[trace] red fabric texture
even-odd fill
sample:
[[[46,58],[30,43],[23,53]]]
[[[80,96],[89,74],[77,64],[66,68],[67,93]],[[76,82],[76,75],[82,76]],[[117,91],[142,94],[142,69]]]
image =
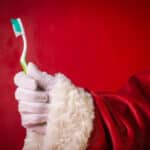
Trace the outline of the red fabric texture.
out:
[[[131,77],[128,82],[125,86],[115,93],[105,93],[91,92],[92,95],[95,102],[95,115],[96,117],[94,123],[94,129],[90,139],[89,144],[88,150],[150,150],[150,141],[149,143],[150,135],[150,71],[145,71],[136,75]]]

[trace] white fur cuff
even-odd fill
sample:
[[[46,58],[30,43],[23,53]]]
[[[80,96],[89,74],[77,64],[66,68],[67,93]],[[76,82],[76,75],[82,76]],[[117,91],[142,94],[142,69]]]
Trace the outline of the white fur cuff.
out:
[[[49,116],[47,124],[47,129],[46,134],[45,136],[37,137],[37,135],[32,136],[34,135],[27,136],[27,137],[26,141],[31,141],[34,143],[28,142],[32,145],[37,145],[31,148],[25,149],[25,147],[31,147],[26,143],[24,149],[25,150],[79,150],[85,150],[87,147],[88,140],[91,134],[93,128],[94,110],[93,101],[91,95],[83,90],[82,88],[78,88],[71,83],[71,81],[61,74],[57,74],[56,77],[56,82],[53,88],[50,92],[50,95],[51,103],[49,106]]]

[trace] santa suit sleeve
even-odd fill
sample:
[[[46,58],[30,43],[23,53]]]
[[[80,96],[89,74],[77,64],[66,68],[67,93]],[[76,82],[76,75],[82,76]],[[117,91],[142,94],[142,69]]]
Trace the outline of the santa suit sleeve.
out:
[[[89,140],[88,150],[149,150],[150,148],[150,91],[150,71],[145,71],[131,77],[126,85],[115,93],[105,93],[90,91],[94,101],[95,105],[95,115],[94,126],[93,131]]]
[[[50,93],[51,103],[49,106],[49,117],[47,123],[47,130],[46,135],[41,135],[28,131],[26,137],[24,146],[24,150],[87,150],[85,149],[92,150],[150,150],[150,145],[148,140],[150,139],[150,71],[147,71],[131,77],[128,82],[125,86],[115,93],[107,93],[97,92],[86,90],[82,88],[77,87],[67,78],[61,74],[57,74],[56,77],[57,82],[54,87]]]

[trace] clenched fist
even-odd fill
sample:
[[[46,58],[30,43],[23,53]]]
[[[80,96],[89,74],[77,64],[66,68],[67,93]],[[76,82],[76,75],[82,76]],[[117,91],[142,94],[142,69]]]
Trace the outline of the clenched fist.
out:
[[[17,86],[16,92],[15,93],[15,97],[18,101],[18,108],[21,115],[22,123],[22,125],[26,128],[31,131],[34,131],[38,133],[45,133],[46,123],[47,123],[48,111],[48,106],[50,103],[50,98],[49,94],[52,87],[54,83],[54,77],[51,75],[46,74],[48,73],[42,72],[32,63],[29,63],[28,68],[27,74],[23,73],[25,72],[20,72],[15,75],[14,80],[14,81]]]

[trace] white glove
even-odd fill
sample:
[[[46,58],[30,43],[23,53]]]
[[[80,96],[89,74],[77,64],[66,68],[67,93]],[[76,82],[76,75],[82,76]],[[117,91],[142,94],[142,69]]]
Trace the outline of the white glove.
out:
[[[22,72],[18,73],[15,77],[15,83],[18,87],[16,91],[15,96],[18,101],[19,105],[19,111],[21,115],[22,124],[27,130],[27,132],[24,144],[23,150],[43,150],[56,149],[69,150],[73,148],[75,150],[86,149],[91,132],[93,128],[94,111],[94,107],[93,102],[91,95],[82,88],[77,87],[66,77],[63,74],[59,73],[54,76],[49,75],[46,73],[42,72],[33,64],[29,62],[27,73],[26,75]]]
[[[21,115],[22,122],[23,128],[24,126],[27,130],[43,134],[45,133],[46,126],[48,115],[48,107],[50,103],[49,93],[51,89],[54,84],[54,77],[51,75],[46,74],[48,73],[42,72],[34,65],[35,64],[29,63],[28,67],[27,74],[24,74],[24,72],[20,72],[15,75],[14,80],[15,84],[18,86],[15,93],[15,97],[18,101],[19,105],[18,106],[19,111]]]

